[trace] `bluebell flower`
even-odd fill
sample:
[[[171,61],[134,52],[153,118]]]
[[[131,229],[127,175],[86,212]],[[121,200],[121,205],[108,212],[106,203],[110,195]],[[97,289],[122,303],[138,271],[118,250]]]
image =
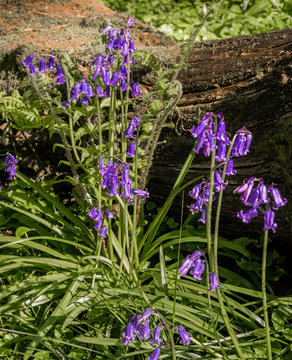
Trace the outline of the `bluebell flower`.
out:
[[[64,77],[62,76],[58,77],[57,80],[56,85],[60,85],[65,83],[66,81]]]
[[[229,158],[226,169],[226,173],[224,174],[227,176],[234,175],[238,172],[235,170],[234,169],[234,162],[232,158]]]
[[[218,141],[222,142],[226,142],[226,126],[224,121],[223,120],[219,122],[217,126],[216,136],[215,136]]]
[[[130,143],[129,147],[126,153],[127,155],[131,157],[135,157],[135,142],[131,142],[133,143]]]
[[[216,171],[214,177],[214,188],[216,192],[220,192],[220,191],[225,189],[228,183],[229,182],[223,182],[220,172]]]
[[[154,329],[154,333],[153,340],[148,342],[150,343],[149,344],[153,345],[157,343],[160,344],[164,341],[160,338],[161,329],[160,324]]]
[[[141,91],[136,83],[132,83],[132,91],[131,96],[134,97],[138,96],[142,94],[142,91]]]
[[[6,169],[3,170],[9,173],[9,179],[11,182],[16,174],[16,166],[15,166],[18,162],[14,155],[13,155],[8,152],[7,151],[6,156],[3,162],[3,165],[6,166]]]
[[[212,292],[213,290],[218,289],[220,288],[217,277],[215,273],[211,273],[210,276],[210,289],[208,291]]]
[[[147,320],[141,325],[141,329],[139,334],[140,338],[140,339],[144,340],[148,340],[149,339],[151,335],[150,324],[149,325],[149,320]]]
[[[46,65],[45,60],[41,59],[39,63],[39,70],[42,74],[43,73],[46,71]]]
[[[261,184],[258,186],[259,190],[259,204],[266,204],[271,200],[266,196],[268,195],[267,191],[267,187],[264,184],[261,178]]]
[[[151,356],[146,359],[148,360],[158,360],[159,358],[160,352],[160,348],[158,347],[156,348],[155,348]]]
[[[135,22],[136,20],[135,19],[131,19],[131,18],[130,14],[128,17],[127,24],[128,27],[132,26]]]
[[[198,220],[198,221],[204,223],[202,224],[206,224],[206,218],[207,212],[207,208],[204,208],[202,212],[201,216]]]
[[[145,198],[149,197],[149,192],[146,190],[137,189],[133,189],[132,192],[133,194],[137,196],[142,197],[142,199],[147,199]]]
[[[224,162],[226,161],[226,151],[227,147],[226,142],[220,142],[220,144],[218,150],[218,151],[215,158],[217,160],[215,161]]]
[[[189,194],[192,198],[196,200],[199,196],[202,188],[202,185],[200,184],[196,185],[195,185],[193,189],[189,192]]]
[[[53,56],[50,56],[48,62],[47,69],[49,70],[53,70],[55,69],[54,58]]]
[[[245,214],[242,209],[238,214],[237,212],[237,217],[239,217],[244,223],[248,223],[250,222],[252,218],[256,217],[258,214],[258,210],[255,208],[250,208]]]
[[[195,279],[199,281],[202,280],[202,275],[204,271],[205,267],[204,262],[206,261],[199,258],[195,260],[193,267],[190,271],[190,273],[194,278]]]
[[[192,335],[188,334],[187,333],[184,327],[182,326],[178,326],[178,331],[182,341],[184,344],[185,345],[189,345],[190,343],[190,341],[192,337]]]
[[[179,268],[178,271],[180,272],[180,276],[185,276],[189,271],[193,265],[194,263],[194,261],[190,255],[185,259],[183,260],[182,264]]]
[[[35,69],[34,64],[30,64],[29,66],[29,70],[31,71],[29,71],[31,75],[36,75],[37,73]]]
[[[104,225],[101,230],[98,234],[100,237],[105,238],[106,238],[107,234],[107,227]]]
[[[204,198],[200,196],[200,197],[197,198],[196,202],[190,205],[189,208],[192,214],[196,213],[200,211],[203,211],[203,207],[205,203]]]
[[[264,219],[265,223],[264,227],[264,231],[266,231],[270,229],[275,233],[276,231],[277,225],[278,224],[274,222],[275,214],[272,210],[268,210],[265,212]]]
[[[122,335],[122,341],[123,345],[127,345],[132,341],[135,339],[134,328],[133,322],[129,321]]]
[[[28,68],[29,66],[32,62],[35,56],[36,55],[29,55],[23,62],[22,60],[22,65]]]
[[[278,208],[283,206],[287,203],[287,199],[282,197],[279,190],[278,189],[271,186],[269,189],[269,191],[273,197],[274,203],[273,209],[277,210]]]

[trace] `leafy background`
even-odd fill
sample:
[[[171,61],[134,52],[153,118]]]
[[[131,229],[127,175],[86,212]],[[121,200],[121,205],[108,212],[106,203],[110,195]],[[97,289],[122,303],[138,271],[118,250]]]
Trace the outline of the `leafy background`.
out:
[[[211,15],[198,36],[197,40],[201,41],[221,38],[225,38],[242,35],[247,35],[282,29],[292,27],[292,2],[281,0],[262,0],[248,1],[243,2],[241,1],[224,1],[218,8],[216,12]],[[199,24],[213,2],[212,1],[178,0],[123,0],[119,1],[113,0],[102,0],[101,2],[111,8],[119,11],[128,12],[135,18],[145,23],[149,23],[158,30],[172,37],[179,42],[186,42],[195,25]],[[246,10],[242,8],[246,6]]]

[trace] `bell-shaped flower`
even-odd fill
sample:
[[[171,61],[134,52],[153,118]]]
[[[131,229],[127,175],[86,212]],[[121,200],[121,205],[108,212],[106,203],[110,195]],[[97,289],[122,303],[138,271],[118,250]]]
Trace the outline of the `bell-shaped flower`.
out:
[[[39,65],[39,72],[44,73],[46,70],[46,65],[45,60],[41,59]]]
[[[195,203],[191,204],[189,208],[192,214],[196,213],[203,210],[204,202],[204,201],[203,197],[198,197],[198,198]]]
[[[208,291],[212,292],[213,290],[218,289],[220,288],[217,277],[215,273],[211,273],[210,276],[210,289]]]
[[[200,257],[205,255],[205,252],[201,250],[198,250],[196,251],[188,257],[193,260],[193,261],[199,258],[200,258]]]
[[[265,223],[264,227],[264,231],[266,231],[270,229],[275,233],[276,231],[277,223],[274,222],[275,214],[272,210],[268,210],[265,212],[264,219]]]
[[[137,189],[133,189],[132,192],[133,194],[137,196],[142,197],[142,199],[147,199],[145,198],[149,197],[149,192],[146,190]]]
[[[220,192],[220,191],[225,189],[228,183],[229,182],[223,182],[220,172],[216,171],[214,177],[214,188],[216,192]]]
[[[105,238],[107,237],[107,227],[104,225],[101,230],[98,234],[100,237]]]
[[[164,341],[160,338],[161,329],[160,324],[154,329],[154,333],[153,340],[148,342],[150,343],[148,344],[154,345],[156,343],[160,344]]]
[[[221,141],[216,155],[216,161],[221,162],[225,162],[226,160],[226,151],[227,147],[226,142]]]
[[[36,55],[29,55],[23,62],[22,60],[22,65],[28,68],[29,66],[32,62],[35,56]]]
[[[254,208],[259,206],[259,190],[257,186],[256,188],[252,190],[248,201],[246,203],[247,206],[254,207]]]
[[[131,157],[135,157],[135,142],[132,142],[129,146],[128,150],[127,150],[126,154]]]
[[[225,175],[227,176],[234,175],[238,172],[235,170],[234,169],[234,162],[232,158],[229,158],[227,165]]]
[[[151,336],[151,332],[150,327],[149,320],[147,320],[141,325],[141,329],[139,335],[140,339],[145,340],[149,340],[150,336]]]
[[[122,340],[121,340],[123,345],[127,345],[132,341],[135,339],[134,328],[133,322],[129,321],[122,335]]]
[[[190,255],[188,256],[187,257],[187,258],[183,260],[182,264],[179,268],[178,271],[180,272],[180,276],[184,276],[188,273],[190,269],[193,265],[194,264],[194,260],[192,259]]]
[[[204,223],[202,224],[206,224],[206,218],[207,212],[207,208],[205,208],[202,212],[201,216],[198,220],[198,221]]]
[[[157,360],[159,359],[160,351],[161,351],[159,347],[155,348],[150,357],[147,357],[147,360]]]
[[[136,83],[132,83],[132,90],[131,97],[133,97],[138,96],[142,94],[142,91],[141,91]]]
[[[225,142],[226,140],[226,126],[224,121],[220,121],[217,126],[216,139],[217,140],[221,142]]]
[[[248,155],[247,154],[249,151],[250,146],[252,139],[252,135],[249,131],[246,135],[246,140],[244,150],[244,155]]]
[[[50,56],[48,62],[47,69],[49,70],[53,70],[55,69],[54,58],[53,56]]]
[[[201,184],[197,184],[199,185],[195,185],[194,187],[190,192],[189,190],[189,195],[196,200],[199,197],[201,190],[202,187]]]
[[[205,267],[204,263],[205,261],[199,258],[195,260],[193,268],[190,271],[190,273],[194,278],[195,279],[199,281],[202,280],[202,275],[204,271]]]
[[[178,331],[182,341],[184,345],[189,345],[190,343],[190,341],[192,337],[192,335],[188,334],[187,333],[184,327],[182,326],[178,326]]]
[[[283,206],[287,203],[287,199],[282,197],[279,190],[276,187],[275,189],[272,185],[269,190],[273,198],[274,202],[274,204],[273,209],[277,210],[278,208]]]
[[[258,186],[259,192],[259,204],[267,204],[270,200],[267,196],[267,188],[264,184],[263,182]]]
[[[258,214],[258,210],[255,208],[250,208],[245,214],[242,209],[238,214],[237,212],[237,217],[239,217],[242,221],[244,223],[249,223],[254,216],[255,218]]]
[[[29,66],[29,70],[31,71],[29,71],[31,75],[35,75],[38,73],[36,71],[33,63],[32,62]]]

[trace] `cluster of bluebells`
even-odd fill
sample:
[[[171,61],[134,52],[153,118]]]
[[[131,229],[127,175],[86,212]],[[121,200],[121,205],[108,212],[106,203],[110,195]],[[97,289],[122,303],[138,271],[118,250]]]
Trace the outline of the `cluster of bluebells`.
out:
[[[245,212],[241,211],[237,213],[237,217],[238,217],[245,223],[249,223],[251,219],[257,216],[260,212],[264,214],[264,232],[271,229],[275,234],[277,225],[274,220],[275,218],[275,214],[273,210],[277,210],[283,206],[287,203],[287,199],[283,198],[282,197],[279,190],[273,184],[267,187],[264,183],[263,179],[259,178],[251,177],[253,178],[246,179],[243,184],[238,187],[234,190],[234,193],[240,194],[240,200],[247,206],[251,208]]]
[[[55,57],[53,56],[49,56],[49,58],[47,62],[45,61],[44,56],[41,56],[41,59],[38,64],[37,69],[35,67],[34,60],[39,57],[35,55],[29,55],[22,63],[25,67],[29,69],[29,73],[32,75],[36,75],[38,73],[44,73],[49,71],[53,71],[54,72],[54,76],[56,80],[56,85],[60,85],[65,83],[66,82],[61,64],[59,62],[59,65],[55,63]]]
[[[228,160],[225,174],[226,176],[235,175],[234,164],[233,158],[247,155],[251,143],[252,137],[251,133],[245,128],[243,128],[237,131],[233,142],[231,142],[226,132],[226,127],[222,113],[214,114],[210,112],[205,114],[198,125],[191,128],[190,132],[193,137],[198,140],[194,151],[198,154],[202,148],[204,152],[204,155],[208,157],[212,152],[216,150],[215,160],[220,163],[214,175],[214,182],[212,196],[212,202],[214,199],[214,194],[225,189],[228,183],[223,181],[221,174],[222,174],[222,168],[221,167]],[[209,181],[203,180],[201,184],[196,185],[188,194],[197,202],[190,204],[190,210],[193,214],[199,212],[203,212],[199,221],[205,224],[206,220],[207,208],[209,199],[210,185]],[[226,154],[228,147],[232,144],[231,154],[227,160]],[[217,126],[215,126],[217,118],[219,120]]]
[[[108,210],[104,211],[95,206],[92,210],[88,212],[88,216],[96,222],[94,229],[99,231],[98,235],[103,238],[105,239],[107,235],[107,227],[104,223],[105,217],[108,219],[112,219],[114,216],[113,211]]]
[[[188,255],[186,259],[183,260],[182,264],[179,268],[178,271],[180,272],[180,276],[184,276],[188,274],[188,273],[194,277],[194,279],[199,281],[203,279],[202,276],[205,269],[205,265],[206,261],[204,252],[200,250],[196,250],[193,254]],[[217,277],[214,273],[210,273],[210,288],[209,290],[210,292],[216,289],[220,288]]]
[[[5,160],[4,158],[3,164],[5,168],[4,171],[8,172],[9,177],[8,178],[9,181],[13,181],[16,174],[16,165],[18,162],[19,161],[15,158],[16,157],[8,152],[6,154]],[[2,188],[2,183],[0,179],[0,191]]]
[[[129,174],[129,164],[125,163],[118,162],[114,162],[110,159],[106,166],[101,156],[99,163],[99,171],[101,175],[102,179],[101,183],[101,187],[106,190],[107,195],[112,196],[120,195],[121,197],[126,199],[130,203],[134,202],[133,195],[138,196],[145,200],[149,195],[148,191],[134,188],[132,190],[132,181]]]
[[[130,86],[132,98],[138,96],[142,93],[137,84],[132,81],[129,85],[127,81],[129,69],[129,66],[132,62],[132,54],[135,50],[134,40],[130,36],[129,28],[136,22],[129,15],[126,29],[125,27],[119,31],[110,24],[101,30],[106,40],[106,53],[96,56],[93,61],[94,72],[91,80],[87,78],[77,82],[71,89],[70,101],[78,100],[85,105],[89,105],[90,98],[97,97],[111,97],[111,87],[119,88],[123,92],[127,90],[127,86]],[[48,71],[55,71],[54,76],[56,80],[56,85],[60,85],[66,82],[61,64],[56,65],[56,58],[50,55],[47,63],[44,59],[45,55],[41,56],[41,59],[38,64],[37,69],[34,63],[37,55],[29,55],[22,63],[29,71],[32,76],[38,73],[44,73]],[[71,104],[67,101],[63,101],[61,106],[66,107]]]
[[[152,340],[150,340],[152,333],[150,326],[150,316],[153,314],[159,317],[159,315],[155,309],[148,308],[143,314],[139,313],[129,319],[127,325],[122,334],[122,338],[121,340],[123,345],[127,345],[133,341],[137,338],[144,341],[148,341],[148,343],[154,346],[157,345],[154,350],[151,356],[146,359],[149,360],[157,360],[159,357],[161,351],[160,347],[165,346],[169,347],[170,345],[164,342],[164,340],[161,336],[161,331],[165,322],[161,321],[158,325],[156,325],[153,331],[153,336]],[[178,326],[174,325],[170,328],[174,328],[178,331],[181,341],[181,343],[185,345],[189,345],[191,341],[192,335],[188,334],[183,326]]]

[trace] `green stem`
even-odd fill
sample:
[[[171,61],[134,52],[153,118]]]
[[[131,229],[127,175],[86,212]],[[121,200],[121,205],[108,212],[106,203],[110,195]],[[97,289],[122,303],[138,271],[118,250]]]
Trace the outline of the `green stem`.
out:
[[[214,179],[214,175],[215,169],[214,171],[215,163],[215,155],[216,157],[215,151],[213,151],[211,156],[210,173],[209,192],[208,205],[206,217],[206,233],[207,241],[208,255],[211,271],[214,271],[213,264],[213,259],[212,242],[211,225],[212,211],[213,193]]]
[[[268,313],[267,303],[266,284],[266,262],[267,256],[268,236],[268,231],[265,231],[264,234],[263,256],[262,259],[262,295],[263,307],[265,326],[265,332],[267,348],[268,356],[268,360],[272,360],[272,352],[270,334],[269,322]]]

